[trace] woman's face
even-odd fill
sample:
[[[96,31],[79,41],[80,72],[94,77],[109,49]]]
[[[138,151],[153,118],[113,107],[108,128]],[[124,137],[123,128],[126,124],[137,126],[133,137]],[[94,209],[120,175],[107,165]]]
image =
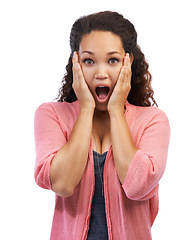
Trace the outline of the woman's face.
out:
[[[85,80],[95,100],[96,105],[96,109],[102,111],[106,111],[107,107],[108,101],[112,93],[119,76],[120,71],[124,61],[125,54],[120,37],[116,35],[111,32],[99,31],[93,31],[83,37],[79,48],[79,60]]]

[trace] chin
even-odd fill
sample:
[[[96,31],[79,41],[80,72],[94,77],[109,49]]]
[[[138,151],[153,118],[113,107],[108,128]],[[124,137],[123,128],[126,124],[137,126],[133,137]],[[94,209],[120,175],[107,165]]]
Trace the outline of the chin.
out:
[[[108,111],[107,106],[107,104],[96,104],[96,106],[95,110],[103,112],[107,112]]]

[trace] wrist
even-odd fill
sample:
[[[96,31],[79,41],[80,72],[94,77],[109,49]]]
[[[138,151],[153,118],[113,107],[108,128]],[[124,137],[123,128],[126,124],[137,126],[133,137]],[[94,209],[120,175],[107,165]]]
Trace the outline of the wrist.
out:
[[[80,114],[82,115],[86,115],[93,116],[95,108],[96,107],[80,107]]]
[[[123,108],[125,107],[120,108],[122,107],[117,108],[113,107],[115,108],[108,109],[109,115],[111,117],[124,116],[125,109]]]

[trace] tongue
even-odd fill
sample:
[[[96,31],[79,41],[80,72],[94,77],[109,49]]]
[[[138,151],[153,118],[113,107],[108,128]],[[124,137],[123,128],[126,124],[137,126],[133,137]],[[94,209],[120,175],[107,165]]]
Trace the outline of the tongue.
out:
[[[96,92],[100,100],[101,100],[105,99],[108,93],[108,88],[106,87],[97,87]]]

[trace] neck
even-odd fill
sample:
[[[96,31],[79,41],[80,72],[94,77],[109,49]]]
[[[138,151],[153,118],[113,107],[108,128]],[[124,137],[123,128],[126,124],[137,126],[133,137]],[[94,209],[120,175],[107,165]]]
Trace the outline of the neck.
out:
[[[96,109],[95,109],[93,118],[96,120],[100,120],[104,121],[105,120],[109,120],[109,115],[108,111],[100,111]]]
[[[105,133],[109,131],[110,123],[110,119],[108,111],[99,111],[95,109],[93,120],[93,129],[95,132],[95,134],[97,134],[97,132],[100,137],[100,139],[102,139]]]

